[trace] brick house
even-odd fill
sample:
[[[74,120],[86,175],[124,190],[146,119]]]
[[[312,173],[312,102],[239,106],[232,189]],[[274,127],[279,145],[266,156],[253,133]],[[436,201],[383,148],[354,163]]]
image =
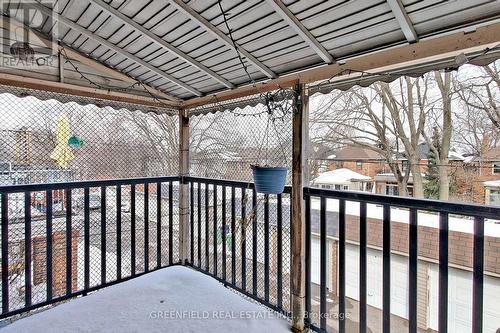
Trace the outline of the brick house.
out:
[[[496,197],[500,195],[500,147],[496,147],[488,150],[485,149],[481,157],[471,157],[466,160],[457,181],[457,194],[465,201],[483,204],[498,204]]]
[[[390,171],[384,157],[375,151],[364,147],[350,145],[339,150],[328,156],[327,160],[328,162],[328,168],[330,171],[343,168],[349,169],[363,175],[368,176],[373,178],[378,173]]]
[[[394,195],[399,195],[399,191],[396,179],[384,157],[375,151],[365,147],[355,146],[346,146],[328,157],[328,169],[333,170],[345,168],[370,177],[374,180],[374,192],[379,194]],[[419,160],[419,170],[424,176],[428,169],[430,148],[428,144],[424,142],[417,145],[417,153]],[[459,175],[464,163],[464,156],[451,150],[449,154],[450,172],[452,176]],[[407,172],[409,167],[409,163],[407,158],[404,153],[398,153],[394,156],[402,171]],[[413,179],[410,174],[408,181],[408,194],[413,197]],[[484,191],[483,193],[483,203],[484,201]],[[466,176],[462,179],[466,180]]]

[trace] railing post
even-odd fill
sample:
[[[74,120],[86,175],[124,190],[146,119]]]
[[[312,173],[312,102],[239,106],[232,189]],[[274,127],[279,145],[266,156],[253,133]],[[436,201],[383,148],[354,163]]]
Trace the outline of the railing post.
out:
[[[189,184],[186,182],[184,177],[189,176],[189,169],[190,165],[189,156],[189,119],[187,110],[179,110],[179,136],[179,173],[181,178],[179,190],[179,235],[178,233],[179,241],[178,240],[179,248],[179,258],[182,264],[186,264],[189,253],[189,237],[190,233],[189,226]]]
[[[292,133],[293,137],[292,160],[292,208],[291,231],[291,282],[292,316],[292,330],[296,332],[302,332],[305,328],[305,211],[303,193],[303,188],[306,184],[307,174],[307,164],[305,150],[307,141],[308,125],[308,98],[304,84],[299,84],[296,89],[295,103],[296,107],[294,111],[292,125],[293,129]]]

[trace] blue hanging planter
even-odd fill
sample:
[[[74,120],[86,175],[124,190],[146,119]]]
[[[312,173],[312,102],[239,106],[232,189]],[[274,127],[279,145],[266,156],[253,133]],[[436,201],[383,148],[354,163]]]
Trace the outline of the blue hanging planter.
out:
[[[260,166],[252,165],[253,176],[255,185],[255,188],[258,193],[271,194],[279,194],[283,193],[286,181],[287,171],[288,171],[286,167],[274,167]]]
[[[76,136],[71,136],[68,141],[68,145],[72,148],[77,149],[81,148],[83,145],[83,140],[79,138]]]

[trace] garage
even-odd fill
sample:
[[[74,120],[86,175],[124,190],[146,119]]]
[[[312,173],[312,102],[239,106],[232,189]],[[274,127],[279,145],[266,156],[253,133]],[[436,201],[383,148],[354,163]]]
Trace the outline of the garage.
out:
[[[408,260],[406,257],[392,254],[391,259],[391,312],[396,315],[408,319]],[[367,295],[367,304],[382,309],[383,292],[382,283],[382,274],[383,264],[381,251],[372,249],[367,249]],[[355,300],[359,300],[359,247],[355,245],[346,245],[346,296]]]
[[[472,273],[461,269],[449,268],[448,289],[448,331],[458,333],[469,333],[472,329]],[[496,332],[500,327],[500,313],[497,308],[500,303],[500,279],[495,277],[484,276],[484,318],[483,322],[484,328],[484,332]],[[438,318],[439,270],[437,265],[431,265],[429,272],[429,326],[436,331],[438,328]]]
[[[320,252],[321,254],[320,247],[320,241],[318,235],[313,235],[311,242],[311,282],[314,284],[320,285]],[[330,240],[327,240],[327,287],[330,288],[331,286],[331,268],[332,266],[330,252]]]

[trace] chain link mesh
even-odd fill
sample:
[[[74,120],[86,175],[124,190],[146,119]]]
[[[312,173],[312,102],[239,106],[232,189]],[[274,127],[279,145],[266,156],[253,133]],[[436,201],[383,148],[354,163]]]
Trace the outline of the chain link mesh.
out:
[[[0,184],[62,182],[66,181],[160,176],[167,175],[176,175],[178,171],[178,117],[167,114],[147,113],[114,108],[110,106],[100,107],[92,104],[81,105],[73,101],[74,96],[45,93],[44,100],[31,96],[25,96],[29,91],[0,86],[0,110],[2,110],[2,121],[0,125]],[[81,139],[81,148],[72,148],[69,140],[73,140],[76,147]]]
[[[99,103],[97,100],[0,85],[0,185],[50,183],[174,175],[178,175],[178,118],[169,110],[147,113],[123,109],[132,105],[118,102],[106,102],[106,106],[82,103]],[[76,188],[71,191],[71,237],[67,240],[66,199],[64,189],[50,191],[52,195],[52,234],[47,233],[47,213],[49,191],[31,192],[27,201],[24,193],[11,193],[7,195],[8,235],[8,262],[9,312],[26,307],[25,242],[31,239],[31,304],[37,304],[48,300],[47,264],[48,236],[52,238],[52,298],[66,295],[67,281],[70,285],[70,292],[82,291],[85,287],[85,261],[84,188]],[[131,185],[121,185],[121,208],[117,204],[117,187],[113,185],[105,188],[93,187],[89,188],[89,286],[94,287],[132,275]],[[157,252],[158,247],[157,226],[157,185],[153,183],[147,187],[143,184],[136,185],[135,200],[135,274],[158,267]],[[171,198],[168,191],[169,183],[161,183],[161,247],[160,251],[161,267],[170,264],[169,239],[173,238],[172,263],[178,263],[178,182],[173,182]],[[119,210],[121,214],[121,264],[118,268],[118,230],[117,215]],[[71,282],[66,272],[66,250],[71,248]],[[31,227],[28,231],[25,226],[25,201],[31,210]],[[172,233],[169,233],[169,198],[172,199]],[[149,210],[145,211],[146,193]],[[101,261],[104,253],[106,262]]]
[[[282,117],[269,116],[268,108],[259,98],[255,97],[251,100],[255,106],[249,105],[249,99],[241,99],[228,102],[217,109],[214,107],[206,109],[204,114],[201,110],[191,110],[195,114],[199,114],[190,118],[190,143],[191,175],[202,177],[247,181],[252,181],[251,165],[286,166],[291,169],[292,129],[291,123],[292,117],[291,110]],[[288,183],[292,180],[289,174]]]
[[[232,187],[219,185],[214,181],[205,192],[205,184],[192,183],[194,196],[193,246],[194,259],[192,264],[223,279],[223,233],[226,239],[225,266],[225,281],[232,283],[232,261],[234,260],[235,286],[251,294],[254,292],[253,268],[256,263],[256,296],[263,300],[268,298],[270,303],[278,306],[278,293],[282,294],[280,308],[290,312],[290,196],[283,193],[282,206],[281,252],[278,252],[277,214],[278,210],[277,197],[272,194],[269,199],[268,231],[265,226],[264,195],[258,193],[255,207],[253,203],[252,190],[238,186],[234,188],[234,202],[232,202]],[[268,109],[260,95],[202,107],[191,111],[194,115],[190,120],[190,142],[191,176],[231,180],[253,182],[251,165],[287,166],[291,170],[292,130],[292,111],[277,119],[269,116]],[[269,261],[269,295],[265,295],[265,270],[266,254]],[[279,255],[282,259],[282,288],[278,291],[278,269],[277,264]],[[233,204],[235,227],[234,233],[231,227],[233,216]],[[217,185],[217,203],[214,202],[215,185]],[[264,243],[267,236],[269,241],[267,251]],[[205,193],[209,195],[208,208],[205,199]],[[242,218],[242,207],[245,207],[245,218]],[[217,262],[214,262],[214,249],[216,252]],[[225,207],[225,220],[221,213]],[[292,180],[289,173],[287,183]],[[198,250],[202,259],[198,261]],[[209,232],[207,238],[206,231],[207,224]],[[227,192],[223,201],[223,191]],[[215,223],[217,232],[213,233]],[[254,257],[254,239],[256,250]],[[233,244],[235,252],[233,256],[232,249]],[[289,99],[281,102],[290,103]],[[217,220],[213,219],[216,211]]]

